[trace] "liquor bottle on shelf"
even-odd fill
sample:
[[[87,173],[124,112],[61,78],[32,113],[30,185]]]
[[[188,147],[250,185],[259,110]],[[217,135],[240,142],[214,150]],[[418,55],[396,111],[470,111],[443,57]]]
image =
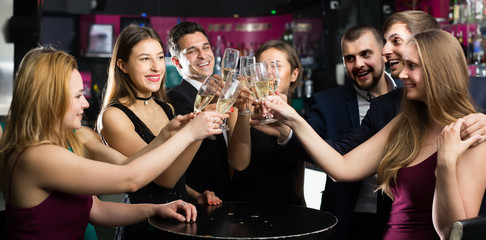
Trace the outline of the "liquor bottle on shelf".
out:
[[[469,65],[474,63],[473,51],[474,53],[474,32],[472,31],[468,31],[467,44],[467,52],[466,59]]]
[[[479,65],[483,63],[483,59],[484,51],[482,44],[482,38],[479,37],[475,39],[474,43],[473,58],[474,62],[472,62],[476,65]]]
[[[243,56],[243,52],[242,43],[238,43],[237,46],[237,48],[236,48],[239,52],[240,56]]]
[[[300,36],[298,37],[297,38],[295,42],[294,40],[294,48],[298,56],[301,57],[303,56],[302,51],[302,41]]]
[[[465,22],[468,23],[473,23],[475,19],[475,0],[464,0],[465,2],[466,9],[465,10],[465,18],[466,18]]]
[[[309,68],[308,67],[306,74],[306,79],[304,83],[305,97],[306,98],[311,98],[313,93],[313,82],[311,78],[312,72],[313,71]]]
[[[450,0],[449,7],[448,17],[449,23],[451,23],[452,25],[454,18],[454,2],[457,0]]]
[[[214,74],[222,75],[221,74],[221,67],[222,57],[225,46],[224,47],[222,36],[218,35],[217,38],[216,46],[214,51],[215,63],[214,70]]]
[[[483,0],[475,0],[475,4],[474,9],[475,14],[474,18],[476,22],[482,22],[484,18],[483,12],[484,6]]]
[[[457,37],[460,44],[463,50],[464,55],[467,57],[467,49],[465,45],[464,44],[464,37],[463,32],[462,30],[458,30],[458,34]]]
[[[460,19],[460,23],[467,23],[469,18],[469,0],[462,0],[461,6]]]
[[[452,23],[455,24],[459,23],[460,9],[460,3],[459,5],[458,0],[454,0],[453,9],[453,14]]]
[[[474,61],[473,63],[476,67],[476,76],[486,76],[486,67],[484,61],[484,49],[483,45],[484,43],[481,31],[481,28],[479,24],[477,27],[477,33],[475,38],[473,42],[473,57]]]
[[[240,52],[241,56],[248,56],[248,50],[245,46],[245,44],[243,41],[238,49]]]
[[[294,46],[293,43],[294,43],[293,34],[292,24],[290,23],[286,23],[285,27],[285,31],[282,37],[282,39],[283,41],[288,43],[290,46]]]
[[[248,50],[248,56],[254,56],[255,54],[255,49],[254,42],[250,42],[250,46]],[[255,44],[256,46],[256,43]]]

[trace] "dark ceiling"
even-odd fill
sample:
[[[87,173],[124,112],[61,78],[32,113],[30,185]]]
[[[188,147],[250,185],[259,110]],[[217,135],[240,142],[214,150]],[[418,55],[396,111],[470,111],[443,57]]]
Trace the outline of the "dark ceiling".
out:
[[[117,14],[139,14],[144,12],[150,15],[169,16],[184,16],[207,17],[231,17],[236,14],[242,17],[255,16],[266,16],[270,15],[271,10],[276,10],[277,14],[290,13],[298,11],[306,11],[308,8],[313,9],[321,3],[321,0],[236,0],[169,0],[107,0],[102,13]]]
[[[267,16],[272,15],[271,11],[275,10],[277,14],[284,14],[291,13],[307,17],[322,17],[321,4],[324,0],[169,0],[70,0],[43,0],[42,12],[47,13],[53,13],[90,14],[90,13],[99,14],[140,15],[144,13],[148,15],[157,16],[207,17],[232,17],[235,15],[242,17]]]

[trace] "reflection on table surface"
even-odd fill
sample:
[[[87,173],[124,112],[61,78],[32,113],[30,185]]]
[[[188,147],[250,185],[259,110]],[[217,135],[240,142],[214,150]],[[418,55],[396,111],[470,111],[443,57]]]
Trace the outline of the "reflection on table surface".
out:
[[[337,224],[337,220],[335,216],[329,213],[313,209],[296,206],[264,203],[232,202],[225,202],[219,206],[197,205],[198,214],[197,221],[189,224],[155,218],[150,218],[149,223],[153,226],[155,231],[166,239],[181,239],[202,238],[225,239],[275,239],[279,238],[292,239],[322,239],[330,235],[332,228]]]

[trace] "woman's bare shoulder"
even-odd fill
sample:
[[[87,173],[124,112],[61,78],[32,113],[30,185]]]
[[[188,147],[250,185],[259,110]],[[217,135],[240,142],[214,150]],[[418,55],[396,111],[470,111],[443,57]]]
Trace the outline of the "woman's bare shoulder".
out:
[[[21,156],[22,159],[33,159],[56,158],[60,154],[72,153],[68,150],[61,146],[49,143],[44,143],[46,144],[41,144],[33,146],[31,146],[22,151]]]
[[[108,107],[103,113],[102,117],[102,121],[103,129],[108,128],[106,129],[112,128],[116,129],[129,127],[134,129],[133,124],[126,114],[120,109],[115,107]]]

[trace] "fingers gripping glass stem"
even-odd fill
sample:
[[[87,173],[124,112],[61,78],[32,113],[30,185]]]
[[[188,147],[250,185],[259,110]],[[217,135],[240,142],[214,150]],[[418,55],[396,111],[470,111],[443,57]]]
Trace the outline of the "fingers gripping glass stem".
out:
[[[194,113],[197,114],[201,111],[209,104],[216,94],[222,87],[222,82],[221,82],[215,78],[210,76],[208,76],[198,91],[195,101],[194,106]],[[212,135],[207,138],[209,138],[215,141],[216,137]]]
[[[251,82],[250,77],[251,73],[250,72],[249,65],[254,64],[255,62],[255,57],[253,56],[242,56],[240,59],[240,74],[243,80],[243,85],[247,87],[251,92]],[[239,112],[239,114],[244,115],[248,115],[253,114],[253,111],[250,109],[251,101],[248,101],[245,109],[244,110]]]

